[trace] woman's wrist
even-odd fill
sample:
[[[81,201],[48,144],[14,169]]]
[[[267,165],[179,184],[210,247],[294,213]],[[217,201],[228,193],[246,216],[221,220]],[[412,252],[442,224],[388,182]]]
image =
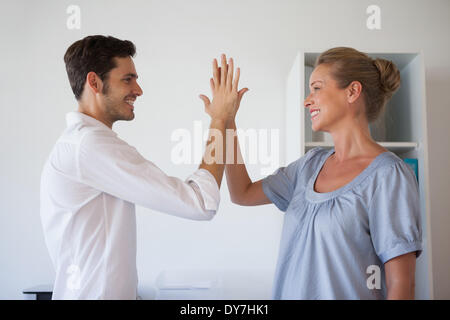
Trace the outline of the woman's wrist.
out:
[[[227,123],[227,119],[222,117],[215,117],[211,118],[211,125],[216,124],[214,125],[224,126],[226,129]]]

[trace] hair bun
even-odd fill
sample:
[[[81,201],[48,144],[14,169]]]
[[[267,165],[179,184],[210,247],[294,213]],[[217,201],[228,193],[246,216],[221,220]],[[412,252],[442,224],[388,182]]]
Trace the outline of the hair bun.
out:
[[[382,89],[388,97],[391,97],[400,86],[400,73],[398,69],[395,64],[391,61],[384,59],[377,58],[372,61],[378,70],[380,75],[380,85]]]

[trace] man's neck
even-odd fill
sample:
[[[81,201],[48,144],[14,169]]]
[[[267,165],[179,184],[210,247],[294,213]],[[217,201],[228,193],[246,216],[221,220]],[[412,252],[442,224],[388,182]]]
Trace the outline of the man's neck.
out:
[[[79,112],[91,117],[101,122],[111,129],[113,124],[112,122],[106,119],[100,114],[91,108],[87,108],[81,104],[79,104],[78,110]]]

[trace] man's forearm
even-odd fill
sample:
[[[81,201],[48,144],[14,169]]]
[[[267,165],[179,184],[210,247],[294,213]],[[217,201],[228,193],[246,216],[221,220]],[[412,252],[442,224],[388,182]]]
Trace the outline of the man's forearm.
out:
[[[220,187],[223,176],[224,171],[226,138],[225,129],[226,131],[226,121],[218,119],[212,119],[211,121],[207,143],[205,153],[202,159],[202,163],[200,164],[199,168],[208,170],[214,177],[220,189]]]

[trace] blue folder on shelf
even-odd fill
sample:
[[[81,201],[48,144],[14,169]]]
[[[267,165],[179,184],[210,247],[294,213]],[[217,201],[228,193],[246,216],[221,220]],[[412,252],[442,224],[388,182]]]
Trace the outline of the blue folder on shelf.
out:
[[[414,171],[417,181],[418,181],[418,159],[412,158],[406,158],[405,157],[404,162],[409,165],[412,170]]]

